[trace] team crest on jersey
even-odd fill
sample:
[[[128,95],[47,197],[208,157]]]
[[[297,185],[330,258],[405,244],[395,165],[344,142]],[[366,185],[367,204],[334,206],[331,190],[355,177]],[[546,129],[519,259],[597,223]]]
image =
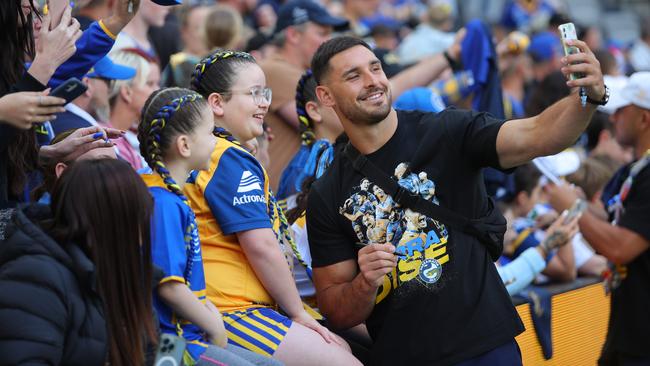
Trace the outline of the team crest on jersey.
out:
[[[363,243],[392,243],[396,248],[398,262],[396,270],[384,277],[384,282],[378,293],[377,302],[381,301],[394,289],[413,280],[428,288],[436,288],[443,275],[443,266],[451,259],[447,250],[448,232],[443,224],[417,212],[402,207],[393,201],[393,198],[365,177],[357,187],[353,188],[350,196],[339,209],[339,213],[350,221],[358,240]],[[435,183],[429,179],[426,172],[411,173],[407,163],[400,163],[394,170],[393,179],[410,192],[434,203],[439,204],[435,194]]]

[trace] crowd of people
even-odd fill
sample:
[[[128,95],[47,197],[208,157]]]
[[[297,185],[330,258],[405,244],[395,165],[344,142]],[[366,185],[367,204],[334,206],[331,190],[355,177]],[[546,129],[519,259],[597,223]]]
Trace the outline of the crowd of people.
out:
[[[0,294],[0,364],[150,365],[165,354],[187,365],[522,365],[521,351],[514,338],[525,330],[510,296],[525,295],[532,285],[570,282],[581,276],[601,278],[611,298],[610,321],[598,365],[650,365],[650,349],[645,335],[650,328],[650,67],[650,19],[640,20],[639,39],[628,45],[607,37],[597,25],[579,25],[577,40],[562,40],[557,26],[571,21],[561,0],[509,0],[505,4],[501,21],[492,25],[477,19],[463,24],[458,16],[464,1],[274,0],[5,0],[0,3],[4,50],[0,70]],[[161,346],[161,335],[177,337],[182,353]],[[73,77],[83,84],[83,92],[69,98]],[[562,47],[580,50],[566,55]]]

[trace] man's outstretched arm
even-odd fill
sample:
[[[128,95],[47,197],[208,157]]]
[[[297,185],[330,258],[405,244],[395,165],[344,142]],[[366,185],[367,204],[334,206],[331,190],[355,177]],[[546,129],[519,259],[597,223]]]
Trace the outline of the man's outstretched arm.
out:
[[[575,92],[547,108],[539,115],[528,118],[507,121],[501,128],[497,137],[497,152],[499,156],[500,163],[503,168],[511,168],[525,163],[536,157],[555,154],[574,144],[589,123],[597,106],[589,103],[583,108],[579,97]],[[580,79],[567,81],[568,87],[583,87],[587,95],[592,99],[599,101],[603,98],[605,91],[604,82],[599,63],[587,45],[581,41],[573,41],[573,45],[581,49],[581,53],[570,55],[562,59],[564,65],[561,70],[565,77],[572,73],[581,73],[585,76]]]

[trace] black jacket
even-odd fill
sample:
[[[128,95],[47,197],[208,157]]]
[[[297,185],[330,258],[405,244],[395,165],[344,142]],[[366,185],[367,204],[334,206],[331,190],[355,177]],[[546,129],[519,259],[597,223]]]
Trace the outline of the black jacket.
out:
[[[48,236],[37,223],[50,215],[48,207],[35,205],[16,209],[6,228],[6,239],[0,243],[0,365],[46,364],[51,365],[104,365],[107,358],[107,333],[102,303],[95,287],[95,267],[81,248],[74,244],[60,245]]]

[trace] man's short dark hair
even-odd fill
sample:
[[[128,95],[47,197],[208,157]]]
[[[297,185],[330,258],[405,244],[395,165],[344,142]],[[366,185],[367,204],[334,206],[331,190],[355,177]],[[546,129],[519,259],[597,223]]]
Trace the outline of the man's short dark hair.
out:
[[[371,51],[371,47],[365,42],[358,38],[347,36],[342,36],[340,37],[332,38],[321,45],[313,56],[311,66],[312,72],[317,83],[320,84],[323,79],[327,74],[329,70],[329,62],[332,57],[355,46],[362,46]]]

